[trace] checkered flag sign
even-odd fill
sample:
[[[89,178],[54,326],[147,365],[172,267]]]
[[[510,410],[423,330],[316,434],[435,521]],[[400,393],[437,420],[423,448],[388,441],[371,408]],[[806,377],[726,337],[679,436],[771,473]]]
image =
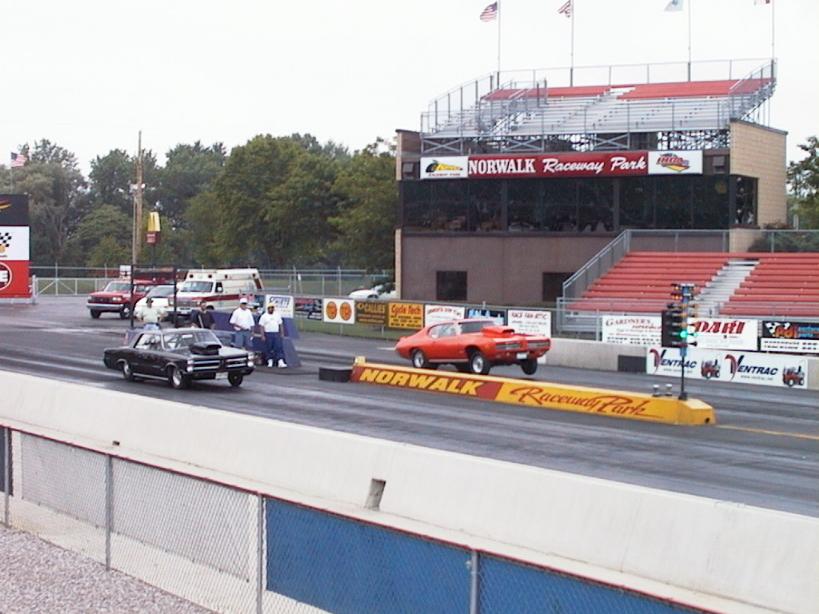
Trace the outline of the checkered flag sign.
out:
[[[0,254],[5,253],[7,249],[11,246],[11,239],[12,237],[11,232],[7,231],[5,232],[0,232]]]

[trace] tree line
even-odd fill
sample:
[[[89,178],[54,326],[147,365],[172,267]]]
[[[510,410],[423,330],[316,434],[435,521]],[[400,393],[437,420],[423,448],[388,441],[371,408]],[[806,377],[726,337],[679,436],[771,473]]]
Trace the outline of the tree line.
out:
[[[263,267],[298,266],[342,266],[372,269],[392,269],[397,201],[394,148],[381,139],[354,153],[331,141],[322,144],[310,134],[283,137],[259,135],[227,152],[223,144],[178,144],[166,153],[164,166],[150,150],[143,154],[145,228],[148,211],[159,211],[162,224],[161,243],[154,249],[143,244],[141,263],[172,263],[182,267],[244,265]],[[135,157],[118,148],[92,160],[88,177],[82,175],[75,154],[46,139],[19,148],[28,160],[23,168],[10,169],[0,165],[0,191],[29,194],[31,225],[31,255],[33,264],[71,266],[113,266],[130,261]]]

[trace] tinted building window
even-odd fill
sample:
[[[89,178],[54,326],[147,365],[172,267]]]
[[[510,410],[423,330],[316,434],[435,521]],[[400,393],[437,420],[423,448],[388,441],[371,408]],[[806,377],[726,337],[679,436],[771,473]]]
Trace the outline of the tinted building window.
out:
[[[436,271],[436,300],[445,301],[467,301],[467,271]]]
[[[657,228],[682,229],[692,228],[693,224],[693,193],[693,182],[691,177],[659,177],[654,179],[656,183],[656,212],[655,219]]]
[[[654,226],[654,198],[655,186],[651,177],[629,177],[621,179],[620,186],[620,226],[630,228],[649,228]]]
[[[461,182],[468,186],[469,220],[469,230],[478,231],[495,231],[502,230],[502,180],[484,180]]]
[[[694,228],[701,229],[728,228],[729,216],[728,177],[711,176],[702,178],[694,183],[694,199],[693,206]]]

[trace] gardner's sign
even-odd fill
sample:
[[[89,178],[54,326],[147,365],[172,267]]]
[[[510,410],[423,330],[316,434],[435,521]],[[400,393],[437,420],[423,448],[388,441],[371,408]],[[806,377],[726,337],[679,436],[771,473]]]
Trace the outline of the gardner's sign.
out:
[[[653,151],[638,150],[613,152],[569,152],[548,154],[488,155],[421,158],[421,179],[464,178],[506,178],[569,177],[636,176],[660,174],[702,174],[702,151],[673,150],[669,151]]]

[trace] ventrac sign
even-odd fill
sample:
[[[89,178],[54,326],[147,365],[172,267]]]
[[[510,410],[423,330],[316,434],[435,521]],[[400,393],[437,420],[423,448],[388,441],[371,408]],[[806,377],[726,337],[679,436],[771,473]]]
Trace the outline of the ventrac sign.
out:
[[[620,152],[573,152],[531,155],[494,155],[422,158],[421,169],[421,179],[467,178],[525,178],[550,177],[640,176],[655,174],[702,174],[702,151],[624,151]]]

